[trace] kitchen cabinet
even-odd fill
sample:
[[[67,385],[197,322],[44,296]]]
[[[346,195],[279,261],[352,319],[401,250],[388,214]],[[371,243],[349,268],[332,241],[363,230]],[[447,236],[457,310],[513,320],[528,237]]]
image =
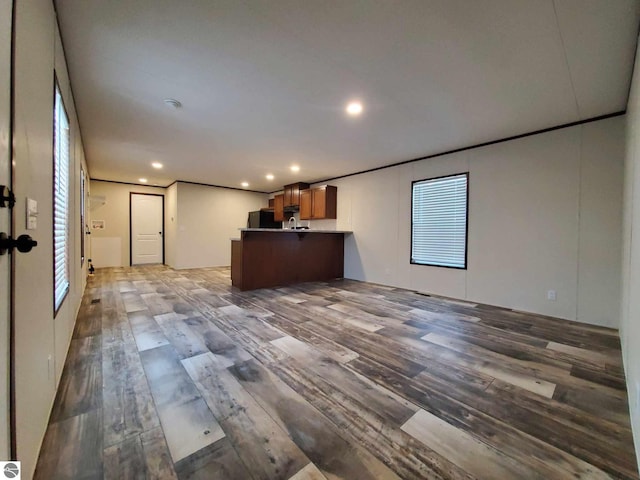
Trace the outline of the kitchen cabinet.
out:
[[[285,195],[281,194],[274,197],[274,221],[284,221],[284,196]]]
[[[337,187],[326,185],[324,186],[306,190],[300,191],[300,220],[323,219],[337,219]]]
[[[311,189],[305,189],[300,192],[300,212],[299,210],[301,220],[307,220],[312,218],[312,193]]]
[[[284,207],[298,207],[300,204],[300,193],[302,190],[309,189],[310,185],[302,182],[292,184],[284,186]]]

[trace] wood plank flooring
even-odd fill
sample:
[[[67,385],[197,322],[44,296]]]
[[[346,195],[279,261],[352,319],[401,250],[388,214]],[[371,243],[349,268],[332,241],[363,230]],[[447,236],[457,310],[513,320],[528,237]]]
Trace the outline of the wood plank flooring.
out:
[[[177,271],[161,266],[144,267],[99,269],[89,280],[35,475],[39,479],[191,479],[252,480],[467,479],[638,479],[617,331],[490,306],[432,297],[405,290],[346,280],[300,284],[292,287],[241,292],[231,287],[228,267]]]

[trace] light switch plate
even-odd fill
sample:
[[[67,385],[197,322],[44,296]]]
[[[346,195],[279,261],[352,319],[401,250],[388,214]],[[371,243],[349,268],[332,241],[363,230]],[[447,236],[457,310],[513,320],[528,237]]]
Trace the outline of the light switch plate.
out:
[[[27,198],[26,203],[26,229],[33,230],[37,228],[37,220],[38,212],[37,201],[33,199]]]

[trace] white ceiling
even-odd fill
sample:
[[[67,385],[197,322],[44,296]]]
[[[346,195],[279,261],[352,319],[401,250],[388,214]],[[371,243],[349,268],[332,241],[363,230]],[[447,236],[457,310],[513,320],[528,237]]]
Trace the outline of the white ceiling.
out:
[[[90,170],[93,178],[137,183],[139,176],[161,185],[181,180],[236,187],[245,179],[252,189],[271,192],[290,182],[319,180],[624,110],[631,76],[640,14],[639,0],[374,0],[56,0],[56,4]],[[360,118],[345,116],[345,103],[360,98],[366,109]],[[162,101],[176,97],[184,106],[172,111]],[[154,172],[149,163],[160,160],[166,167]],[[297,175],[288,170],[293,162],[302,168]],[[265,179],[267,172],[277,176],[271,183]]]

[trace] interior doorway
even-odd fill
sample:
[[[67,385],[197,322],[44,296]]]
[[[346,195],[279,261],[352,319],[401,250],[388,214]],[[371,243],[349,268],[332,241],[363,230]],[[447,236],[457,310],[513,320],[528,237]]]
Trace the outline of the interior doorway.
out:
[[[153,264],[164,264],[164,196],[159,194],[130,193],[130,265]]]

